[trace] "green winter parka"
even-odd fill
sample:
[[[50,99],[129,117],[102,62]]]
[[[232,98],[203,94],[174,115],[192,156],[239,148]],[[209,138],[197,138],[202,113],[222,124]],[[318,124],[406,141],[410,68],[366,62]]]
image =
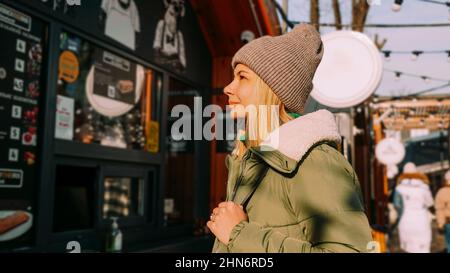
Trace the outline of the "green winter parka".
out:
[[[359,183],[353,168],[335,147],[341,138],[338,132],[333,114],[325,110],[320,110],[285,123],[276,130],[259,146],[248,149],[241,159],[230,154],[225,161],[228,169],[227,192],[227,200],[243,205],[250,220],[241,222],[233,228],[228,246],[215,239],[213,250],[216,254],[226,252],[232,253],[245,252],[249,253],[276,252],[309,253],[314,252],[366,252],[368,243],[372,240],[370,227],[365,212]]]

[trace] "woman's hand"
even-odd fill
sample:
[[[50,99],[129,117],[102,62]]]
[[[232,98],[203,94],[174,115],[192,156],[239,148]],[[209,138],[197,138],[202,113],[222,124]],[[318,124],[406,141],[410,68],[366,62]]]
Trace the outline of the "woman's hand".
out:
[[[244,220],[248,220],[248,215],[244,212],[243,207],[232,202],[221,202],[213,211],[210,218],[211,220],[206,223],[208,227],[211,231],[217,238],[217,239],[227,246],[230,238],[231,232],[235,226]]]

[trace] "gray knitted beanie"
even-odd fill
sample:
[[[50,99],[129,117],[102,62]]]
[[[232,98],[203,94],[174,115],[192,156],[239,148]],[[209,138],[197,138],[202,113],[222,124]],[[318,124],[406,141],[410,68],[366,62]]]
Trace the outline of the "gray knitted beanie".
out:
[[[242,47],[234,56],[232,62],[233,70],[238,63],[246,65],[251,69],[268,85],[291,112],[302,113],[307,99],[313,87],[312,81],[316,70],[323,56],[323,47],[320,35],[313,26],[306,24],[300,24],[290,32],[283,35],[274,37],[268,36],[261,37],[250,42]]]

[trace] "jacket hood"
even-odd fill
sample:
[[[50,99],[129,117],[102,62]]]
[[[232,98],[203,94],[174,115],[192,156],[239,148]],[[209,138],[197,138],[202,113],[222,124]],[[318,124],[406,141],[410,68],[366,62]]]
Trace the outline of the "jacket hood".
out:
[[[333,114],[326,110],[320,110],[297,118],[284,124],[277,129],[270,133],[268,137],[262,142],[260,146],[251,148],[252,152],[256,154],[269,165],[279,171],[289,173],[295,170],[297,166],[306,156],[311,149],[315,146],[322,143],[329,143],[335,146],[341,141],[341,137],[338,131],[335,119]]]

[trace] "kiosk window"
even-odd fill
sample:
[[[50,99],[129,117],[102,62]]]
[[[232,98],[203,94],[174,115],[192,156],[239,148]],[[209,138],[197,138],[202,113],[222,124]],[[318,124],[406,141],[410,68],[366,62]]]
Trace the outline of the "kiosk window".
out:
[[[65,231],[89,229],[93,228],[94,203],[95,181],[96,183],[97,172],[96,168],[59,165],[56,168],[55,184],[54,215],[53,230],[56,232],[61,232]]]
[[[105,219],[115,217],[120,218],[136,216],[143,216],[143,179],[139,178],[108,177],[104,179],[103,217]]]
[[[98,47],[85,40],[68,33],[62,33],[60,39],[60,48],[58,76],[58,88],[55,136],[58,139],[81,142],[87,144],[96,143],[101,145],[125,149],[148,150],[152,152],[158,152],[154,145],[149,148],[148,142],[159,128],[153,121],[154,105],[153,100],[159,97],[158,81],[159,77],[153,71],[127,59]],[[152,94],[154,90],[158,94]]]
[[[193,122],[194,98],[198,95],[198,91],[194,90],[191,86],[185,84],[174,79],[170,79],[169,92],[169,115],[174,106],[179,105],[184,105],[189,107],[192,115],[175,117],[169,117],[169,121],[167,130],[167,142],[166,163],[167,161],[164,207],[164,219],[166,225],[189,223],[193,221],[194,188],[196,160],[195,161],[196,145],[193,140]],[[176,129],[172,132],[172,126],[177,126],[176,121],[178,124],[185,118],[184,126]],[[184,137],[180,141],[180,136]],[[187,129],[190,125],[191,130]]]

